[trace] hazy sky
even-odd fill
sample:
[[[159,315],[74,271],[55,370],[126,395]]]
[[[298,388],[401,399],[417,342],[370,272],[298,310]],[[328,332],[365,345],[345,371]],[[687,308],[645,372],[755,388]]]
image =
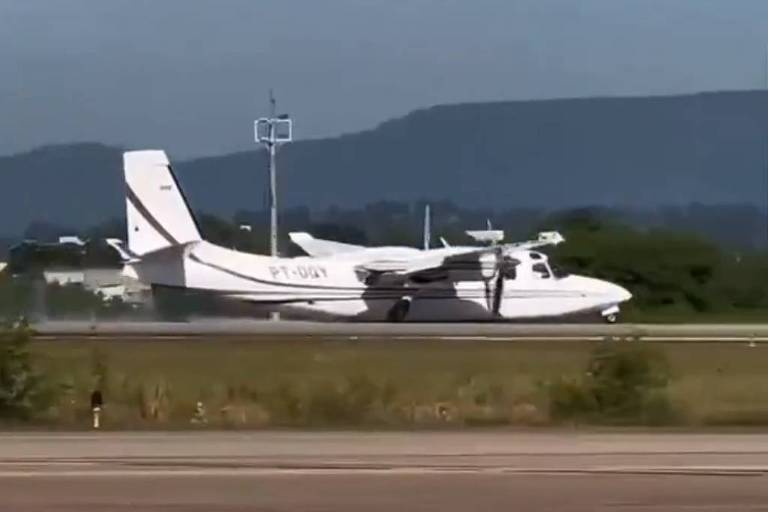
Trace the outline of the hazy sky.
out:
[[[411,110],[439,103],[600,95],[632,95],[762,87],[768,28],[768,0],[171,0],[0,0],[0,155],[52,142],[97,141],[134,147],[165,147],[176,157],[213,154],[252,147],[252,118],[266,111],[267,90],[274,86],[281,109],[294,115],[297,138],[320,137],[367,128]]]

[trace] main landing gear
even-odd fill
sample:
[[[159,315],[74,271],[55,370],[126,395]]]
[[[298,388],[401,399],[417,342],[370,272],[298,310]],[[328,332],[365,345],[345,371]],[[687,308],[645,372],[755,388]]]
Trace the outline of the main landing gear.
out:
[[[397,301],[387,313],[387,321],[396,323],[401,322],[405,320],[409,312],[412,300],[412,297],[403,297]]]

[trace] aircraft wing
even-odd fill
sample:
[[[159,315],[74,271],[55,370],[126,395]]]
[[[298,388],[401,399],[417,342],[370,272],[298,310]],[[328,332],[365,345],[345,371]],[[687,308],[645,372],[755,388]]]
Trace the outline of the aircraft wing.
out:
[[[540,232],[537,239],[529,241],[504,244],[504,247],[508,249],[531,250],[537,248],[551,245],[555,246],[565,242],[565,238],[558,232],[554,231],[548,232]]]
[[[315,257],[325,257],[365,249],[365,247],[357,245],[338,242],[314,238],[311,234],[304,232],[290,232],[289,237],[293,243],[297,245],[310,256]]]
[[[455,248],[447,247],[447,248],[424,251],[422,255],[404,260],[375,260],[363,263],[357,266],[358,270],[377,275],[405,278],[412,278],[422,274],[426,274],[443,271],[459,271],[463,270],[470,271],[477,270],[489,278],[496,272],[499,255],[499,249],[495,247],[483,247]]]

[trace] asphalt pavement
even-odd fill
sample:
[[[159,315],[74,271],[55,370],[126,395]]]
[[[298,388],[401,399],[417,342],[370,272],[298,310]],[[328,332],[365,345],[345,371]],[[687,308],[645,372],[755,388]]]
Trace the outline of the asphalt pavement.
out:
[[[492,510],[561,511],[700,511],[768,510],[768,434],[754,433],[697,434],[689,433],[580,433],[576,431],[534,433],[525,431],[471,432],[335,432],[49,433],[0,435],[0,503],[5,511],[122,511],[126,510],[183,511],[307,510],[311,511],[394,510],[438,511]]]
[[[33,327],[40,337],[58,338],[88,336],[110,338],[145,336],[168,338],[208,336],[315,337],[352,338],[356,339],[375,338],[441,339],[450,340],[576,340],[614,338],[654,341],[768,341],[768,324],[563,324],[541,323],[530,324],[508,323],[368,323],[275,321],[239,319],[202,319],[188,322],[114,322],[52,321],[35,323]]]

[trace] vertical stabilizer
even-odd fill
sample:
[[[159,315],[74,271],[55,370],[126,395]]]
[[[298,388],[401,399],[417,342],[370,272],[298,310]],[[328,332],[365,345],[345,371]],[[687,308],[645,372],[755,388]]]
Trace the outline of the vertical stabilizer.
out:
[[[165,152],[160,150],[145,150],[124,152],[124,170],[125,174],[128,239],[128,248],[131,253],[139,255],[173,246],[201,240],[200,233],[192,213],[173,173]]]

